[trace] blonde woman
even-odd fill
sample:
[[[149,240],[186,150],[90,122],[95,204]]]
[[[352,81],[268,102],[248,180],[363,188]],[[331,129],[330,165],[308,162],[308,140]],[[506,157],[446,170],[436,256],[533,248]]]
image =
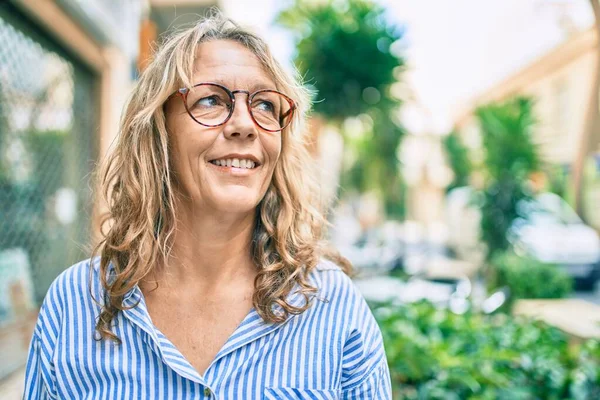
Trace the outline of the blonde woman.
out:
[[[390,378],[379,329],[365,302],[348,277],[350,265],[322,244],[323,217],[318,210],[318,193],[311,177],[313,163],[302,142],[302,130],[310,99],[296,77],[290,77],[273,58],[263,40],[217,14],[167,39],[139,80],[124,111],[119,138],[104,167],[100,181],[109,206],[104,237],[93,258],[70,267],[54,281],[43,303],[31,343],[27,368],[25,398],[102,399],[391,399]]]

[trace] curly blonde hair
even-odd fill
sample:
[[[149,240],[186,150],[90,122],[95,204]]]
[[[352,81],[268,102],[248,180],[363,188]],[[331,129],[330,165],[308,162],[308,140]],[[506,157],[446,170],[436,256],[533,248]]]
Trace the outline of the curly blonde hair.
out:
[[[256,210],[256,221],[251,244],[252,258],[258,270],[254,285],[253,305],[264,321],[277,323],[285,321],[290,314],[300,314],[310,307],[311,295],[317,290],[309,284],[308,277],[322,256],[333,260],[347,273],[351,272],[351,264],[322,241],[326,221],[320,209],[322,205],[313,169],[314,161],[308,153],[304,135],[306,116],[310,106],[310,93],[303,87],[298,71],[291,77],[273,57],[263,40],[217,12],[193,26],[170,36],[157,51],[152,61],[141,75],[124,109],[118,139],[99,171],[99,185],[107,205],[101,224],[102,239],[92,254],[100,254],[100,276],[105,298],[95,327],[101,338],[121,341],[111,330],[111,324],[118,312],[127,308],[123,304],[124,296],[158,265],[164,265],[171,251],[173,234],[176,228],[176,210],[169,156],[169,143],[163,106],[171,94],[179,88],[194,86],[191,80],[196,49],[200,43],[211,40],[231,40],[242,44],[252,52],[274,79],[278,89],[296,101],[297,110],[290,125],[282,132],[282,150],[268,190]],[[295,307],[285,300],[296,284],[305,300],[304,306]]]

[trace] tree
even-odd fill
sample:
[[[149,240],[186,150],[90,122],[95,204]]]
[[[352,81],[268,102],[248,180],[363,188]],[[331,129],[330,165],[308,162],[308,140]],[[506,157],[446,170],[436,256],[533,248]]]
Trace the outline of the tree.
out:
[[[372,189],[381,194],[388,216],[400,217],[403,212],[400,206],[402,185],[399,175],[399,162],[396,153],[404,131],[394,116],[402,103],[391,94],[391,85],[397,82],[397,77],[404,67],[404,60],[396,50],[403,31],[386,21],[385,10],[371,0],[346,0],[331,2],[313,2],[302,0],[295,0],[289,8],[281,12],[277,18],[278,23],[294,32],[296,43],[294,62],[315,92],[314,111],[339,128],[344,135],[346,149],[356,156],[354,162],[345,166],[341,181],[344,188],[360,191]],[[371,121],[360,138],[351,138],[341,129],[346,118],[364,116]]]
[[[447,188],[448,191],[454,188],[468,185],[472,166],[468,153],[468,149],[464,146],[457,131],[453,131],[444,138],[443,143],[449,164],[454,174],[453,180]]]
[[[487,178],[482,209],[482,238],[488,247],[488,258],[497,251],[508,249],[507,232],[515,218],[519,216],[517,205],[520,200],[530,197],[527,183],[531,174],[539,169],[540,163],[537,149],[532,140],[532,128],[535,122],[532,110],[532,100],[524,97],[519,97],[502,103],[490,104],[477,109],[476,114],[481,127],[485,156],[485,166]]]

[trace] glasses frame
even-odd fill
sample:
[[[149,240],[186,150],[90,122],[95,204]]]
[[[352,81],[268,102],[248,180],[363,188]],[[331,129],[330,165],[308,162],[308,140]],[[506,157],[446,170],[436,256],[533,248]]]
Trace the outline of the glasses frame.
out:
[[[210,127],[217,127],[226,124],[230,119],[235,109],[236,100],[235,93],[245,93],[247,96],[247,102],[249,113],[253,121],[259,128],[269,132],[279,132],[286,128],[291,123],[296,107],[295,101],[279,91],[270,89],[262,89],[251,93],[245,90],[236,90],[232,91],[220,84],[211,82],[203,82],[193,86],[192,88],[209,85],[218,87],[224,90],[231,100],[231,107],[228,115],[225,120],[221,123],[213,125],[201,122],[194,117],[187,104],[187,97],[191,89],[189,88],[180,88],[176,93],[182,100],[187,113],[195,122],[203,126]],[[253,98],[258,94],[267,92],[268,93],[275,93],[283,97],[289,104],[290,108],[284,115],[280,116],[280,126],[283,119],[289,117],[288,122],[280,128],[276,130],[264,128],[254,117],[251,106]]]

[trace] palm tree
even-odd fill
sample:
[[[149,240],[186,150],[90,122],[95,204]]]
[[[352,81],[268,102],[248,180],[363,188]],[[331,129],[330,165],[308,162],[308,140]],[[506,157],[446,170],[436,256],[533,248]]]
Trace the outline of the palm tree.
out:
[[[352,152],[356,157],[345,166],[341,179],[343,189],[357,192],[374,191],[380,195],[388,217],[402,218],[402,184],[399,174],[399,162],[396,152],[404,132],[396,116],[401,102],[391,94],[390,88],[395,83],[405,64],[403,57],[394,50],[403,33],[401,28],[390,23],[386,18],[385,9],[372,0],[344,0],[336,2],[317,2],[302,0],[296,0],[278,15],[277,22],[294,33],[296,48],[295,63],[316,94],[314,112],[344,133],[344,121],[350,118],[366,119],[364,137],[360,139],[345,136],[344,144],[347,152]]]
[[[527,182],[532,173],[539,170],[540,162],[537,149],[532,139],[532,129],[536,122],[532,110],[533,104],[530,98],[518,97],[502,103],[494,103],[479,107],[475,112],[481,128],[485,153],[486,184],[483,196],[481,228],[483,241],[487,244],[489,259],[496,251],[508,249],[507,233],[512,223],[520,215],[517,205],[520,200],[530,197]]]

